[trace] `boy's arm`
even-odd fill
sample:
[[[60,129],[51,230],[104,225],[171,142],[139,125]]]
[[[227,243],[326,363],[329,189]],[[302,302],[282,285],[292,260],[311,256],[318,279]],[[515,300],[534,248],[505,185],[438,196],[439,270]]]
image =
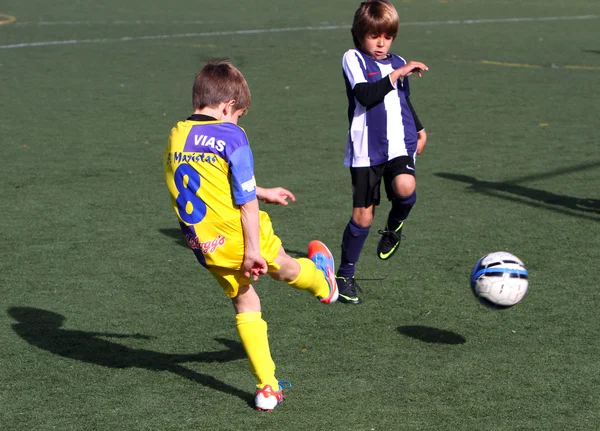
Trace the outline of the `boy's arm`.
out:
[[[394,89],[394,87],[391,80],[387,76],[374,83],[365,83],[365,82],[356,84],[352,90],[355,97],[360,104],[368,108],[381,102],[388,93]]]
[[[412,114],[415,124],[418,136],[417,149],[416,151],[418,156],[422,153],[427,141],[427,135],[423,126],[419,119],[413,106],[410,100],[410,97],[407,97],[406,100]]]
[[[241,217],[241,221],[244,237],[244,260],[242,269],[244,276],[256,281],[259,275],[266,274],[267,270],[267,264],[260,254],[260,231],[259,208],[257,199],[252,200],[240,205]]]
[[[255,280],[267,271],[267,264],[260,254],[260,220],[253,166],[253,156],[244,133],[242,137],[244,145],[239,146],[229,157],[230,179],[234,203],[240,207],[240,217],[244,238],[244,260],[241,268],[245,277]]]
[[[293,202],[295,201],[295,197],[290,191],[286,189],[281,187],[271,188],[264,188],[256,186],[256,192],[257,198],[261,200],[266,203],[278,204],[286,206],[290,203],[287,200],[288,197]]]
[[[419,132],[424,129],[424,127],[420,121],[414,108],[411,102],[410,97],[406,97],[406,100],[414,120],[417,132]]]
[[[427,135],[425,129],[420,129],[422,130],[418,131],[418,135],[417,150],[416,148],[417,155],[420,155],[423,151],[427,141]]]
[[[372,83],[361,82],[355,85],[352,91],[359,103],[368,108],[381,102],[387,93],[396,88],[396,82],[405,76],[408,76],[414,73],[418,73],[419,77],[422,77],[421,70],[428,70],[427,66],[421,62],[411,61],[403,66],[395,70],[387,76],[376,82]]]
[[[416,111],[410,100],[410,97],[406,97],[406,102],[415,121],[415,126],[417,130],[417,156],[422,153],[426,143],[427,143],[427,133],[424,128],[420,121]]]

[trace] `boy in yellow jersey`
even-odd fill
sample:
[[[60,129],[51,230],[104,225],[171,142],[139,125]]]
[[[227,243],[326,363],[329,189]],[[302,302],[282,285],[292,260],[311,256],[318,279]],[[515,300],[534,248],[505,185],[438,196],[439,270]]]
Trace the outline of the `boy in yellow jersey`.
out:
[[[305,290],[327,304],[335,302],[338,297],[333,258],[328,248],[318,240],[309,243],[308,258],[295,259],[287,255],[274,231],[268,214],[259,210],[258,198],[266,203],[288,205],[287,199],[296,200],[291,192],[281,187],[262,188],[255,185],[253,156],[244,130],[237,125],[238,119],[247,112],[250,105],[250,92],[242,73],[226,60],[209,61],[196,76],[193,87],[193,115],[173,127],[163,158],[164,172],[173,207],[178,217],[183,234],[201,264],[208,269],[231,300],[235,309],[237,330],[250,362],[250,369],[257,379],[255,404],[257,409],[272,411],[283,399],[283,389],[275,375],[275,366],[270,353],[266,322],[262,319],[260,299],[251,283],[264,273],[295,288]]]

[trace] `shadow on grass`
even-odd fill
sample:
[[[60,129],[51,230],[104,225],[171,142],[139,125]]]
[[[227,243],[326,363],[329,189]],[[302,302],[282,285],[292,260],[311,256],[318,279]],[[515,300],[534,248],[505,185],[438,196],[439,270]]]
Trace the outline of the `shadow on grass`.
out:
[[[181,229],[177,228],[161,228],[163,229],[159,229],[159,232],[164,235],[173,238],[177,244],[183,247],[188,248],[189,248],[186,241]]]
[[[462,336],[453,332],[425,326],[401,326],[397,328],[398,332],[406,336],[425,342],[429,343],[450,344],[454,345],[459,344],[464,344],[467,340]]]
[[[212,389],[236,396],[247,402],[249,406],[254,406],[254,396],[227,384],[211,376],[194,371],[180,364],[190,362],[199,362],[203,363],[222,362],[245,359],[246,355],[240,342],[219,338],[214,339],[225,346],[225,350],[187,354],[171,354],[142,349],[131,348],[118,343],[105,340],[104,338],[117,338],[151,339],[152,337],[140,334],[131,334],[81,331],[62,328],[65,317],[52,311],[29,307],[12,307],[7,310],[9,315],[17,321],[11,326],[15,333],[30,344],[57,355],[68,358],[111,368],[129,368],[134,367],[157,371],[167,371]]]
[[[449,173],[436,173],[435,175],[442,178],[465,183],[471,186],[469,187],[477,192],[507,200],[524,203],[531,206],[541,207],[582,218],[586,218],[591,220],[600,221],[595,215],[600,215],[600,199],[580,198],[558,194],[541,190],[518,185],[513,182],[491,182],[477,179],[473,177],[465,175]],[[529,199],[532,201],[525,201],[505,195],[510,194]],[[565,211],[561,208],[567,209],[572,211]]]

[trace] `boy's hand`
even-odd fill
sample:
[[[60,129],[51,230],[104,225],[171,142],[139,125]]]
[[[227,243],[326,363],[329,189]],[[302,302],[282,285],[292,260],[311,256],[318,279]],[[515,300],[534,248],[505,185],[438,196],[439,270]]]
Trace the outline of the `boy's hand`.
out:
[[[256,281],[260,275],[266,274],[268,269],[268,265],[261,255],[251,256],[246,255],[242,266],[244,276],[254,281]]]
[[[290,203],[286,200],[289,198],[293,202],[295,201],[295,197],[290,191],[286,189],[281,187],[269,188],[263,188],[257,187],[257,197],[265,203],[277,204],[286,206]]]
[[[409,61],[408,63],[396,70],[400,71],[400,76],[409,76],[414,73],[417,73],[419,77],[422,77],[422,71],[427,71],[428,67],[424,63],[416,61]]]

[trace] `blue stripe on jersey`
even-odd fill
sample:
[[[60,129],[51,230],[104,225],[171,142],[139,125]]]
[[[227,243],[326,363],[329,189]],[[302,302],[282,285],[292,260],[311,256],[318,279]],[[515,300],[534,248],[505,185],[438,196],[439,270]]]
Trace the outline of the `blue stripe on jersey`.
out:
[[[217,123],[201,124],[192,126],[185,143],[183,152],[192,152],[211,153],[217,155],[228,163],[229,167],[234,204],[241,205],[256,198],[256,189],[254,179],[254,167],[253,156],[245,132],[238,126],[232,123],[221,122]]]
[[[229,160],[229,165],[231,176],[231,183],[234,203],[240,205],[256,199],[256,188],[254,174],[253,156],[249,146],[242,146],[231,154]]]
[[[249,146],[247,138],[243,130],[238,126],[232,123],[224,123],[197,124],[192,127],[187,137],[183,150],[185,152],[198,152],[211,153],[216,155],[229,162],[229,155],[241,146]]]

